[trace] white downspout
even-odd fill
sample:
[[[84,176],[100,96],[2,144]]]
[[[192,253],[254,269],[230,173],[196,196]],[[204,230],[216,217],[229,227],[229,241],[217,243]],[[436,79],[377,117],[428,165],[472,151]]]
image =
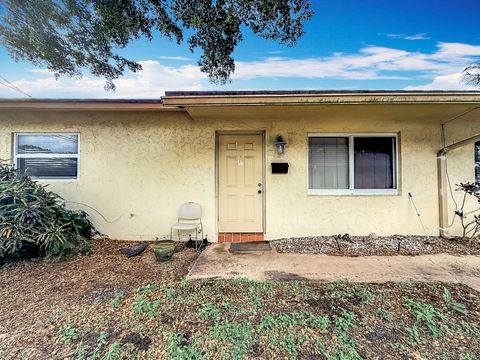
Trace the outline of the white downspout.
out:
[[[448,220],[448,193],[447,164],[447,155],[449,151],[480,141],[480,134],[474,136],[445,147],[438,151],[437,156],[438,191],[439,207],[439,220],[440,236],[444,238],[449,238],[448,227],[449,227]]]

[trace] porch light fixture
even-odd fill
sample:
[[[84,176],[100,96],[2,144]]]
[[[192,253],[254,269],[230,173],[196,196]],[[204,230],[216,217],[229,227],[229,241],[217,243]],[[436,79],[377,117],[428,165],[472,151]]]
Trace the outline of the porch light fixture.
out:
[[[277,152],[278,155],[282,155],[284,153],[285,149],[286,142],[280,134],[278,137],[277,135],[276,141],[274,144],[276,148]]]

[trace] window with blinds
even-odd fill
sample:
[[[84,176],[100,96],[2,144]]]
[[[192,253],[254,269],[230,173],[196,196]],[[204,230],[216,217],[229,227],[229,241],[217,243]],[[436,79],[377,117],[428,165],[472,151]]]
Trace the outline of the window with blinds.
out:
[[[15,134],[15,140],[14,159],[16,168],[20,171],[34,178],[41,179],[48,179],[70,180],[78,178],[79,134],[60,133],[54,134],[42,134],[26,133],[24,134]]]
[[[309,140],[309,187],[312,189],[349,189],[349,148],[348,143],[349,141],[347,137],[311,137]]]
[[[378,191],[391,191],[397,188],[396,160],[397,156],[397,136],[365,135],[349,135],[347,136],[309,136],[308,143],[309,168],[308,181],[310,190],[328,191],[332,190],[341,193],[348,193]]]

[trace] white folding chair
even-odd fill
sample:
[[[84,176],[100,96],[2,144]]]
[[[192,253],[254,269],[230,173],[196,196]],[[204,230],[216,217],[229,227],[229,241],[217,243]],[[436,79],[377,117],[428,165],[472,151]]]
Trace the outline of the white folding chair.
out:
[[[203,232],[203,225],[201,220],[202,214],[202,210],[200,205],[194,202],[188,202],[181,205],[178,211],[178,222],[172,225],[171,230],[171,235],[170,237],[173,241],[173,230],[177,231],[178,240],[180,240],[180,233],[185,232],[190,233],[190,239],[192,232],[195,232],[195,246],[197,251],[200,244],[200,247],[204,239]],[[198,235],[199,231],[201,234],[201,238],[199,242]]]

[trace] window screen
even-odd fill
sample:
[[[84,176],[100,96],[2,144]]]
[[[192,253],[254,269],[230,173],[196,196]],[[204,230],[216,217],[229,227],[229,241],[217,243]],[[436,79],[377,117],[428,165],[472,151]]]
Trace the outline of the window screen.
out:
[[[348,143],[349,141],[347,137],[311,137],[309,140],[309,189],[349,189],[349,154]]]
[[[389,137],[354,137],[354,189],[390,189],[394,188],[395,145],[395,138]]]
[[[18,170],[22,172],[26,172],[29,176],[42,179],[74,179],[78,178],[78,134],[16,134],[15,162]]]

